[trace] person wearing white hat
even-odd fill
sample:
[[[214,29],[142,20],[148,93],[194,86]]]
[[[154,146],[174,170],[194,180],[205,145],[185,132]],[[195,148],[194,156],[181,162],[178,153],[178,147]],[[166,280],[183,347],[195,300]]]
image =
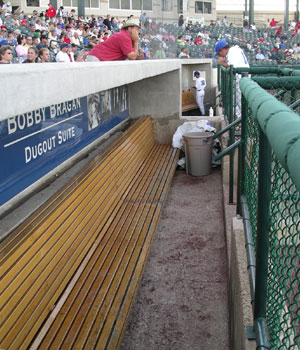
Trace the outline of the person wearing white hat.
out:
[[[144,58],[143,54],[139,55],[138,45],[139,39],[139,21],[131,18],[125,22],[120,32],[115,33],[112,35],[105,41],[96,45],[89,53],[87,57],[87,62],[123,60],[129,59],[130,60],[142,59]]]
[[[4,13],[11,13],[12,11],[12,7],[10,2],[7,2],[3,4],[2,9]]]

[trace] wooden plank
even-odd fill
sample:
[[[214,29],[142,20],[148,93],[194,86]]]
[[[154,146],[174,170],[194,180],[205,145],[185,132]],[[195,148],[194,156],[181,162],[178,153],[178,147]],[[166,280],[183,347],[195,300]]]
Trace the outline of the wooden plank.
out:
[[[109,265],[107,263],[107,258],[105,257],[107,253],[106,254],[106,250],[103,254],[101,251],[101,255],[99,259],[100,263],[102,261],[104,261],[104,264],[107,264],[103,267],[105,268],[109,268]],[[122,222],[121,225],[120,223],[118,224],[119,228],[112,227],[111,229],[117,232],[120,230],[120,225],[122,226]],[[131,215],[134,215],[134,213],[129,207],[129,213],[131,213]],[[131,200],[129,198],[128,204],[132,206]],[[96,284],[97,286],[101,285],[101,284],[98,280]],[[54,348],[60,345],[57,342],[54,347]],[[73,329],[76,325],[73,324],[75,323],[72,323],[73,327]],[[44,346],[40,348],[46,347],[45,346],[45,344],[42,345]],[[128,215],[128,213],[125,213],[125,215]],[[86,289],[86,288],[87,287],[83,288]],[[49,346],[48,343],[47,346]],[[111,239],[110,237],[109,239]],[[143,187],[143,184],[142,185]],[[124,217],[124,214],[123,215]]]

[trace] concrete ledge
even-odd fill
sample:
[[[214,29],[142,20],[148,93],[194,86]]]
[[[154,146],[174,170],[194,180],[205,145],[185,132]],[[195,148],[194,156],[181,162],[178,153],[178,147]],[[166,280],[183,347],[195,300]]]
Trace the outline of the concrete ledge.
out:
[[[253,325],[253,318],[251,302],[250,287],[247,265],[247,259],[245,245],[243,222],[242,220],[235,217],[232,221],[231,257],[229,284],[229,306],[231,313],[231,350],[256,350],[256,341],[254,340],[248,341],[246,331],[246,326]]]
[[[15,115],[28,112],[44,107],[81,97],[101,91],[128,84],[176,70],[180,71],[182,62],[179,60],[147,60],[145,61],[123,61],[108,62],[60,63],[55,63],[32,65],[9,65],[4,67],[0,67],[0,85],[5,87],[0,95],[0,121]]]

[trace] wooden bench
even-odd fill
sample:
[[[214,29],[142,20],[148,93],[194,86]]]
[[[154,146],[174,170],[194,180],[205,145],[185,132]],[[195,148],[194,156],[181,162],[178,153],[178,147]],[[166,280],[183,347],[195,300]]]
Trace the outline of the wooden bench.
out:
[[[182,112],[187,112],[198,108],[198,106],[195,100],[194,94],[193,91],[189,90],[190,91],[182,91]]]
[[[153,135],[151,118],[147,117],[138,120],[109,148],[90,163],[88,167],[43,206],[0,244],[1,283],[0,320],[0,348],[7,350],[38,349],[42,350],[91,349],[115,349],[119,345],[129,311],[133,301],[163,204],[178,160],[178,152],[169,145],[161,145],[156,143]]]

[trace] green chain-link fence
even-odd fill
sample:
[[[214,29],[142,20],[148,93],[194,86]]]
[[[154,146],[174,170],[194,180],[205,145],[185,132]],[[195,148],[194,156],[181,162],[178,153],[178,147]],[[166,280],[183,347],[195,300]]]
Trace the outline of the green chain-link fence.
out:
[[[242,118],[242,185],[241,193],[246,199],[251,224],[252,236],[256,253],[256,268],[254,311],[255,325],[257,320],[265,319],[266,325],[266,340],[258,339],[259,348],[272,349],[300,349],[300,191],[300,117],[284,104],[278,101],[249,78],[243,78],[241,82],[241,89],[247,101]],[[289,105],[299,99],[299,89],[292,78],[286,77],[287,81],[278,78],[277,85],[273,84],[269,90],[275,91],[275,96],[280,88],[286,91],[284,101]],[[270,78],[265,78],[266,82],[260,81],[260,85],[264,85]],[[294,83],[286,84],[289,79]]]

